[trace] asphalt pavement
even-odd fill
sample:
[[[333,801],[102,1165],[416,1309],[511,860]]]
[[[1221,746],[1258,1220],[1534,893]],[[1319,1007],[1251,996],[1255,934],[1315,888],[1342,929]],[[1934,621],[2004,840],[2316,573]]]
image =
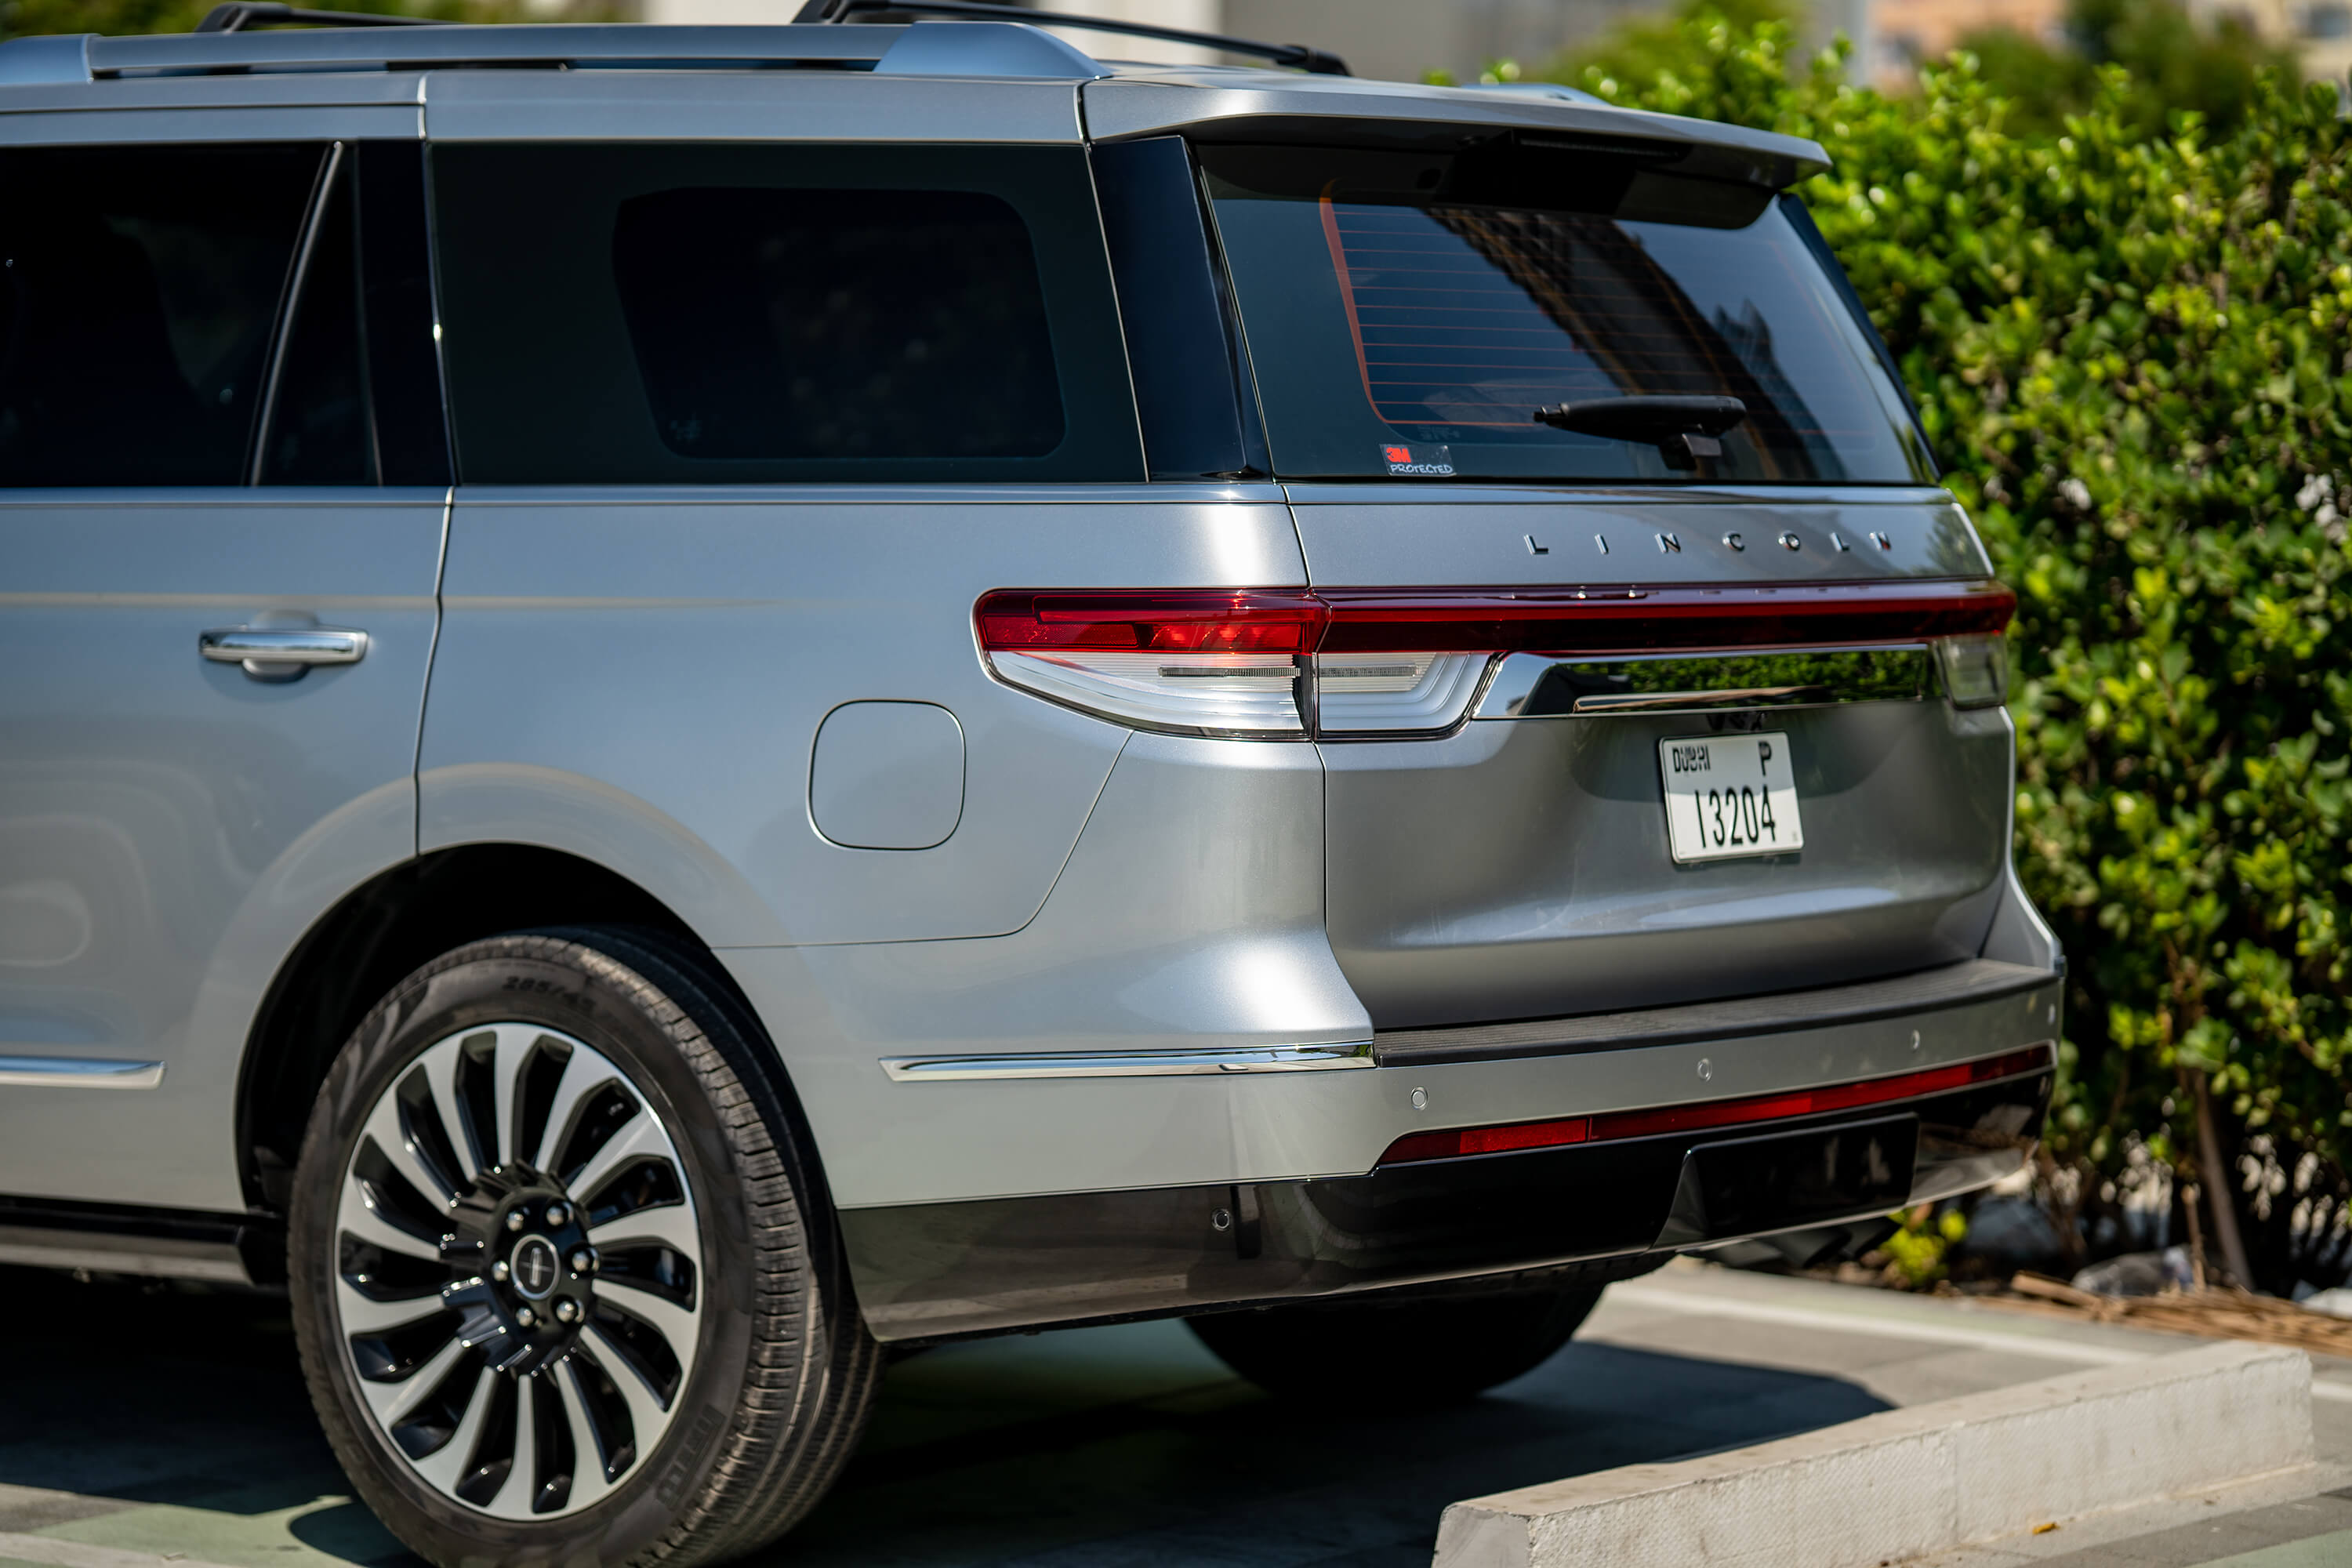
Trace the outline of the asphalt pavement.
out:
[[[1424,1568],[1447,1501],[1592,1470],[1733,1447],[1887,1409],[2178,1350],[2194,1341],[1932,1300],[1683,1264],[1612,1289],[1573,1344],[1535,1373],[1451,1412],[1339,1417],[1276,1403],[1225,1372],[1181,1323],[1123,1324],[940,1347],[895,1364],[871,1433],[835,1494],[767,1562],[803,1568]],[[0,1268],[0,1566],[156,1568],[166,1559],[244,1568],[415,1563],[354,1501],[310,1417],[282,1301]],[[2315,1497],[2200,1500],[2037,1538],[2032,1558],[2067,1568],[2347,1568],[2352,1558],[2352,1361],[2317,1363],[2318,1444],[2344,1489]],[[1410,1348],[1363,1375],[1411,1384]]]

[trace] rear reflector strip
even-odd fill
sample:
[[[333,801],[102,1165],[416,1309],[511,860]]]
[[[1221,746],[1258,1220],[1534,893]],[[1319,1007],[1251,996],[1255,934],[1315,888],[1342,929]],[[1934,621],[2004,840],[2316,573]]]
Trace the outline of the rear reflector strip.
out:
[[[1384,1165],[1744,1126],[1879,1105],[2048,1070],[2053,1061],[2052,1047],[2045,1043],[1987,1058],[1842,1085],[1662,1108],[1603,1113],[1595,1116],[1409,1134],[1392,1143],[1379,1163]]]

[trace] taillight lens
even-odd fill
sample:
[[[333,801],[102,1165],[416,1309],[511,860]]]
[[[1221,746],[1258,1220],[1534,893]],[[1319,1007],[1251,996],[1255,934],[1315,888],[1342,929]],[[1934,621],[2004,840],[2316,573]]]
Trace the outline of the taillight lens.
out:
[[[1492,658],[1487,653],[1318,654],[1313,662],[1319,730],[1325,733],[1349,734],[1433,732],[1449,729],[1460,720],[1477,693]]]
[[[1301,663],[1320,639],[1328,612],[1310,594],[1285,589],[1208,592],[995,593],[982,598],[975,614],[980,643],[992,670],[1007,682],[1084,710],[1149,729],[1235,738],[1297,738],[1306,732],[1297,696]]]
[[[1936,643],[1955,703],[1981,707],[2006,696],[1999,636],[2014,609],[2014,595],[1996,582],[1939,582],[1719,588],[1393,591],[1331,589],[997,591],[982,597],[974,615],[980,647],[991,668],[1009,684],[1139,728],[1231,738],[1302,738],[1312,732],[1331,736],[1429,735],[1450,730],[1467,715],[1496,656],[1518,651],[1575,656]]]

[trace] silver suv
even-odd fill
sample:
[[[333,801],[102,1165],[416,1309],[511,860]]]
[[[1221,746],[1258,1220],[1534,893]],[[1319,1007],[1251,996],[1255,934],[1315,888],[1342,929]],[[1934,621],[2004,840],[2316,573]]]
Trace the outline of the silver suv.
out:
[[[754,1548],[813,1507],[854,1447],[891,1349],[1049,1325],[1180,1314],[1239,1372],[1279,1394],[1387,1405],[1461,1397],[1524,1372],[1565,1342],[1604,1284],[1709,1247],[1818,1256],[1888,1213],[2015,1173],[2046,1112],[2063,967],[2010,869],[2012,742],[2000,639],[2013,604],[1948,493],[1888,355],[1788,184],[1825,164],[1811,142],[1536,93],[1365,83],[1303,48],[1256,69],[1107,65],[1029,26],[977,19],[710,28],[253,27],[304,15],[242,3],[194,37],[24,38],[0,63],[0,1260],[285,1289],[320,1415],[358,1491],[436,1563],[704,1563]]]

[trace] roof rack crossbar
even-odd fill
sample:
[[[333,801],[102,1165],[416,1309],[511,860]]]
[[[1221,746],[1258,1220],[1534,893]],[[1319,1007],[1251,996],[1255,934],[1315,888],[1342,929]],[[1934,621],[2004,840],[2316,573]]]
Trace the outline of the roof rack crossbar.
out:
[[[796,24],[842,23],[862,14],[887,12],[1022,22],[1040,26],[1063,26],[1208,47],[1232,53],[1256,57],[1316,74],[1345,76],[1352,74],[1339,57],[1300,44],[1274,44],[1216,34],[1137,22],[1044,12],[1025,6],[973,0],[808,0],[794,18]]]
[[[295,26],[446,26],[426,17],[379,13],[352,13],[304,9],[270,0],[226,0],[207,12],[194,30],[197,33],[232,33],[264,27]]]

